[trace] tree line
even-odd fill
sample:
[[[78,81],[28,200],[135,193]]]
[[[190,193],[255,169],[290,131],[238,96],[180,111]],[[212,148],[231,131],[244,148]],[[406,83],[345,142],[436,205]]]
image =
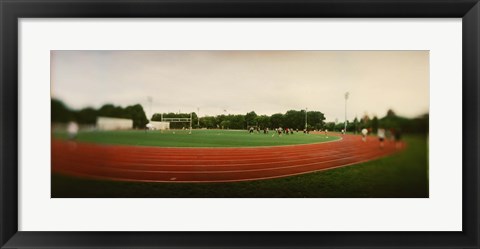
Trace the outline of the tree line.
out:
[[[192,113],[192,128],[222,129],[247,129],[250,127],[254,127],[274,129],[279,127],[303,130],[305,127],[305,110],[290,110],[285,113],[278,113],[271,115],[258,115],[253,111],[244,114],[235,114],[198,117],[196,113]],[[429,125],[429,115],[425,114],[414,118],[408,118],[397,115],[393,110],[388,110],[386,115],[381,118],[374,116],[372,117],[365,115],[360,119],[356,117],[353,120],[347,121],[347,132],[358,133],[365,127],[372,133],[376,133],[379,128],[390,129],[410,133],[428,133]],[[346,127],[344,122],[325,122],[325,117],[323,113],[319,111],[307,111],[307,126],[309,130],[326,130],[339,132]],[[164,118],[189,118],[191,113],[163,113]],[[190,124],[186,122],[182,123],[170,123],[170,128],[175,129],[188,128]],[[162,114],[157,113],[152,116],[152,121],[161,121]]]
[[[427,134],[429,130],[429,114],[424,114],[414,118],[408,118],[397,115],[394,111],[390,109],[384,117],[380,118],[374,115],[371,119],[368,115],[364,115],[360,120],[356,117],[351,121],[347,121],[347,132],[359,133],[362,129],[366,128],[372,133],[376,133],[379,128],[390,129],[410,133],[420,133]],[[325,124],[325,128],[331,131],[340,131],[345,128],[345,122],[337,123],[333,122],[329,122]]]
[[[198,117],[196,113],[192,113],[192,127],[195,128],[222,129],[247,129],[251,127],[258,127],[261,129],[267,128],[272,129],[280,127],[303,130],[305,127],[305,110],[290,110],[285,113],[278,113],[271,115],[259,115],[252,111],[245,114],[233,114],[225,115],[225,114],[213,116]],[[307,126],[309,130],[320,129],[324,128],[325,120],[324,114],[318,111],[307,111]],[[157,113],[152,116],[152,121],[161,121],[161,117],[168,118],[189,118],[191,113],[181,113],[177,114],[173,113]],[[189,123],[171,123],[169,127],[176,128],[189,127]]]
[[[309,111],[305,114],[305,110],[290,110],[284,113],[278,113],[270,115],[259,115],[252,111],[245,114],[234,114],[199,117],[194,111],[192,114],[192,127],[197,128],[220,129],[246,129],[254,127],[274,129],[279,127],[303,130],[305,127],[305,115],[307,120],[307,128],[310,130],[318,130],[341,131],[344,127],[344,122],[325,122],[325,117],[323,113],[319,111]],[[66,123],[70,121],[75,121],[81,124],[94,125],[98,116],[132,119],[134,128],[145,128],[148,121],[142,105],[138,104],[128,106],[124,108],[110,104],[106,104],[98,109],[88,107],[78,110],[71,109],[59,99],[51,99],[51,123]],[[410,133],[428,133],[429,125],[429,113],[413,118],[407,118],[399,116],[392,110],[388,110],[387,114],[381,118],[374,116],[371,119],[367,114],[359,119],[356,117],[351,121],[347,121],[347,132],[359,133],[364,127],[375,133],[380,128],[401,130]],[[163,118],[190,118],[190,113],[163,113]],[[175,123],[171,122],[169,127],[173,129],[186,128],[191,124],[187,122]],[[154,113],[151,119],[153,121],[161,121],[162,114]]]
[[[98,109],[88,107],[78,110],[71,109],[64,103],[60,100],[56,99],[51,99],[51,123],[66,123],[70,121],[74,121],[80,124],[93,125],[96,123],[97,117],[101,116],[108,117],[129,119],[133,120],[133,128],[144,128],[148,122],[143,107],[139,104],[128,106],[124,108],[120,106],[115,106],[111,104],[106,104]]]

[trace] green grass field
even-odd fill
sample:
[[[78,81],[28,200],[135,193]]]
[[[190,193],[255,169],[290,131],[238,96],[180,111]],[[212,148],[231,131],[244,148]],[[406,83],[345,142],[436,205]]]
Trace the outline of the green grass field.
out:
[[[426,136],[405,136],[405,140],[408,144],[407,149],[395,155],[356,165],[312,173],[275,179],[244,182],[220,183],[141,183],[89,180],[52,174],[52,197],[90,197],[94,198],[102,197],[144,198],[151,197],[236,197],[240,198],[245,197],[252,198],[287,197],[291,198],[300,197],[352,198],[375,197],[397,197],[424,198],[429,196],[428,163],[428,145]]]
[[[135,130],[129,131],[87,131],[78,133],[77,141],[105,144],[118,144],[144,146],[179,147],[241,147],[264,146],[274,146],[304,144],[331,141],[341,138],[332,136],[325,137],[324,135],[304,134],[300,132],[289,135],[284,134],[280,137],[277,135],[272,136],[274,132],[268,134],[258,133],[249,134],[246,130],[193,130],[192,134],[188,134],[188,130],[151,131]],[[67,138],[67,133],[57,132],[53,135],[58,138]]]

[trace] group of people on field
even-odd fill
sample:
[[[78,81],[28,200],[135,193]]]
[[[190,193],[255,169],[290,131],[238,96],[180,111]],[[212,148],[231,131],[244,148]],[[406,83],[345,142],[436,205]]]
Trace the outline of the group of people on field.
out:
[[[276,135],[277,133],[280,137],[283,134],[287,135],[292,134],[299,131],[298,129],[294,130],[293,128],[287,128],[277,127],[279,128],[275,128],[275,132],[272,135],[272,137]],[[261,131],[260,127],[253,127],[253,126],[248,129],[248,130],[250,134],[257,133],[261,133]],[[269,134],[269,128],[263,128],[263,133],[265,134]],[[305,131],[304,132],[305,134]]]
[[[286,128],[284,129],[281,127],[275,129],[276,132],[272,135],[272,138],[275,134],[275,133],[279,135],[277,136],[282,136],[282,134],[287,134],[285,135],[293,134],[294,130],[291,128]]]
[[[383,128],[377,128],[377,136],[380,143],[380,147],[383,147],[386,139],[389,138],[394,141],[400,142],[401,138],[401,130],[397,129],[391,129],[387,130]],[[294,132],[298,133],[300,129],[286,128],[279,127],[274,129],[275,131],[272,136],[277,134],[280,136],[283,134],[287,135],[289,134],[293,134]],[[260,127],[253,127],[253,126],[249,128],[249,133],[251,134],[255,132],[260,134],[262,130],[264,134],[269,134],[269,128],[265,128],[261,129]],[[367,141],[367,135],[371,133],[372,129],[363,128],[361,131],[362,139],[363,143]],[[323,130],[317,130],[322,133],[328,138],[328,128]],[[311,130],[307,129],[303,129],[303,134],[309,134]],[[341,132],[342,136],[346,134],[346,131],[342,128]]]

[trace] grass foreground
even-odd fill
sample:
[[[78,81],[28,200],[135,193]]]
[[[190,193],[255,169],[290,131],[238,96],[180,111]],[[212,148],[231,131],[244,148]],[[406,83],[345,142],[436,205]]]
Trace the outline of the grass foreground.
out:
[[[219,183],[148,183],[122,182],[98,180],[88,180],[74,177],[52,174],[51,184],[52,198],[76,198],[80,197],[99,198],[176,198],[180,197],[191,198],[214,198],[219,197],[224,198],[228,197],[239,198],[331,198],[360,198],[371,197],[394,198],[429,198],[428,161],[428,145],[426,136],[405,136],[405,140],[408,145],[404,151],[391,156],[360,164],[334,169],[274,179],[243,182]]]
[[[293,134],[280,136],[271,130],[268,134],[258,133],[250,133],[245,130],[193,130],[191,134],[186,130],[149,131],[137,130],[129,130],[127,131],[88,131],[80,132],[77,137],[77,141],[102,144],[120,144],[125,145],[148,146],[171,147],[242,147],[265,146],[274,146],[293,145],[315,143],[331,141],[341,139],[336,136],[328,136],[315,134],[305,134],[302,132],[294,132]],[[57,133],[53,133],[56,138],[67,139],[67,133]]]

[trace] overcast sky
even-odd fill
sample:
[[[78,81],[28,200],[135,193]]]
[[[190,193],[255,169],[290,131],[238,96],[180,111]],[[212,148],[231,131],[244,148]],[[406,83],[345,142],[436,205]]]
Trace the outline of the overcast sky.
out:
[[[107,103],[124,106],[139,103],[143,105],[148,117],[154,112],[197,112],[198,107],[200,116],[225,114],[244,114],[253,110],[258,114],[284,113],[292,109],[303,109],[323,111],[328,121],[343,121],[345,116],[345,104],[344,93],[348,91],[350,95],[347,104],[347,115],[349,120],[365,114],[383,116],[390,107],[398,114],[413,117],[429,111],[429,51],[51,51],[51,89],[52,97],[60,99],[72,108],[78,109],[90,106],[97,108]],[[152,97],[151,111],[147,97]]]

